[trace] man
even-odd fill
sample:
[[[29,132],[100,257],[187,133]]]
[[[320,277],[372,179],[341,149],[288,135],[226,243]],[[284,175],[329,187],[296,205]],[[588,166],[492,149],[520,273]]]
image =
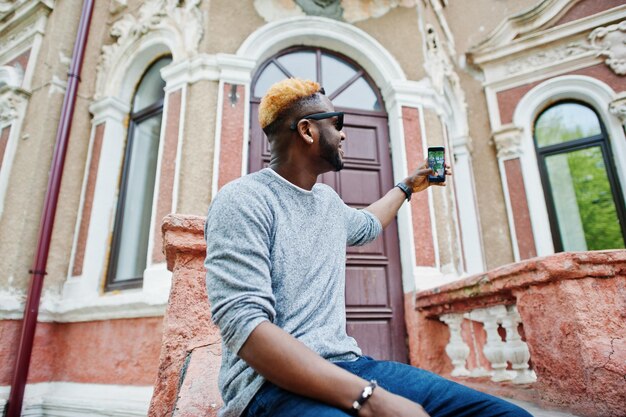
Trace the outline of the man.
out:
[[[329,186],[316,184],[319,174],[343,168],[343,114],[336,112],[318,83],[289,78],[272,86],[259,106],[259,121],[271,144],[271,159],[269,167],[229,183],[217,194],[209,210],[205,232],[207,243],[207,288],[214,322],[220,327],[224,347],[219,385],[225,404],[219,414],[225,417],[256,416],[345,416],[350,415],[386,417],[491,416],[528,417],[527,413],[503,401],[469,389],[417,368],[398,363],[377,361],[363,356],[354,339],[346,334],[345,303],[345,245],[362,245],[375,239],[394,218],[399,208],[411,194],[429,188],[428,174],[433,172],[425,165],[364,210],[350,209]]]

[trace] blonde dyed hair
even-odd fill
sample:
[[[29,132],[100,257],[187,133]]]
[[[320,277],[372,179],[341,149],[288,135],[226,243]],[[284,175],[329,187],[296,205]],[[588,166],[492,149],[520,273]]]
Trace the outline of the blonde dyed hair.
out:
[[[273,122],[287,109],[299,100],[313,95],[321,90],[320,86],[317,82],[295,78],[288,78],[272,85],[261,101],[259,108],[258,117],[261,128],[264,129]]]

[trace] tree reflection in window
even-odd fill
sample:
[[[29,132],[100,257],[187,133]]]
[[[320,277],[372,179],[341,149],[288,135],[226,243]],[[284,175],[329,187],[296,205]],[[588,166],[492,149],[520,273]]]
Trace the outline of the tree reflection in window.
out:
[[[535,123],[534,130],[535,143],[550,219],[555,251],[570,251],[624,248],[626,232],[624,201],[614,166],[610,145],[604,128],[594,110],[582,103],[566,101],[553,105],[540,114]]]

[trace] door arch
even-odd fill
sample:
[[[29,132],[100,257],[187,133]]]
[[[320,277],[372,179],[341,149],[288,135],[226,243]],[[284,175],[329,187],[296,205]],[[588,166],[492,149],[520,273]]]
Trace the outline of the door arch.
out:
[[[319,180],[334,188],[349,206],[361,208],[380,198],[385,192],[393,187],[393,179],[387,120],[387,116],[380,92],[368,74],[354,62],[346,57],[322,48],[306,47],[297,47],[284,50],[260,64],[252,80],[250,107],[249,172],[255,172],[268,165],[270,154],[269,142],[257,122],[258,108],[261,98],[272,84],[285,78],[292,77],[311,79],[320,83],[337,109],[345,112],[344,127],[347,137],[344,144],[345,162],[343,171],[326,173]],[[407,362],[406,333],[397,223],[395,219],[378,239],[362,247],[348,248],[346,268],[346,305],[348,334],[356,338],[364,353],[379,359]]]

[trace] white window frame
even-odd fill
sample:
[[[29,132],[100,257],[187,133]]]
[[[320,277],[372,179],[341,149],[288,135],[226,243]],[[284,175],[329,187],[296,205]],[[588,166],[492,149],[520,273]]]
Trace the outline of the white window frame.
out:
[[[626,195],[626,140],[623,127],[618,118],[609,112],[609,104],[616,99],[617,95],[610,87],[601,81],[591,77],[578,75],[565,75],[550,79],[538,85],[529,91],[517,104],[513,117],[513,125],[523,128],[520,147],[521,151],[520,158],[535,244],[538,256],[546,256],[554,253],[554,249],[546,202],[538,166],[532,132],[537,116],[552,103],[561,100],[571,99],[583,102],[590,106],[595,110],[606,129],[623,195]]]

